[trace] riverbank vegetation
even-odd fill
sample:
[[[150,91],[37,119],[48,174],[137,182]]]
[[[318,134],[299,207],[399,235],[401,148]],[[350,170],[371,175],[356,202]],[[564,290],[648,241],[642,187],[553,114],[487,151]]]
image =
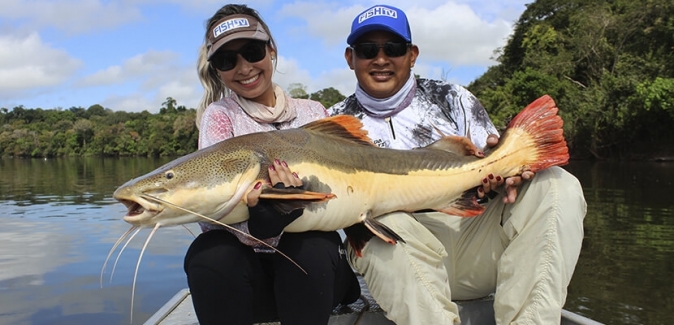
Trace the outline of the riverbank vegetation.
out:
[[[608,159],[645,159],[674,156],[674,28],[674,3],[670,0],[613,0],[539,0],[530,4],[516,23],[514,32],[504,47],[495,51],[496,64],[467,86],[481,101],[498,127],[504,128],[508,121],[530,102],[544,94],[549,94],[555,99],[565,122],[565,135],[573,158]],[[71,155],[136,156],[165,156],[182,155],[197,150],[198,131],[195,124],[195,109],[180,106],[169,96],[157,114],[116,111],[96,104],[86,108],[50,109],[15,107],[11,109],[0,107],[0,156],[47,157]],[[336,90],[330,87],[308,95],[303,85],[294,83],[288,91],[292,96],[317,100],[327,107],[345,97]]]
[[[577,158],[645,158],[674,154],[674,3],[670,0],[648,0],[642,1],[620,0],[538,0],[528,6],[517,22],[507,45],[495,52],[499,64],[489,68],[487,72],[468,86],[488,110],[495,123],[501,127],[528,103],[542,94],[550,94],[556,101],[565,124],[565,135],[573,156]]]

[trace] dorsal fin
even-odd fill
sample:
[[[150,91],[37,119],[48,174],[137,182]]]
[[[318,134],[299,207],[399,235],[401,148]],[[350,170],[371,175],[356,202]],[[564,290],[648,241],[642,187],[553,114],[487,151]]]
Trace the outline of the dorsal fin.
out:
[[[458,136],[443,136],[442,138],[435,142],[425,147],[425,148],[429,149],[440,150],[455,154],[459,156],[469,156],[484,157],[484,153],[477,148],[475,146],[468,137]]]
[[[335,116],[329,117],[309,123],[300,128],[313,132],[316,132],[333,136],[360,143],[375,146],[367,135],[367,131],[362,129],[363,125],[357,118],[349,115],[337,115]]]

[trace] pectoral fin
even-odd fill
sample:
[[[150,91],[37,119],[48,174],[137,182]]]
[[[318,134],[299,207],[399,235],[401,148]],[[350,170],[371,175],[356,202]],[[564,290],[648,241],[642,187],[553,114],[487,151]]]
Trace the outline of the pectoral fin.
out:
[[[362,223],[358,223],[343,229],[346,235],[347,240],[355,252],[357,257],[362,257],[362,250],[367,242],[375,235]]]
[[[390,244],[396,244],[398,240],[404,243],[406,242],[397,234],[391,229],[389,227],[378,221],[375,219],[369,218],[364,220],[364,224],[372,233],[386,242]]]
[[[375,219],[367,218],[362,223],[358,223],[344,229],[348,241],[358,257],[362,257],[362,250],[367,242],[375,235],[389,244],[395,244],[399,241],[405,243],[405,240],[388,227]]]
[[[485,207],[479,204],[477,200],[476,193],[476,189],[474,188],[464,192],[461,197],[452,202],[447,206],[443,208],[436,210],[448,214],[463,217],[473,217],[478,215],[484,212]]]
[[[326,201],[336,197],[336,195],[331,193],[312,192],[297,188],[280,189],[276,188],[268,188],[262,190],[259,198],[262,199],[294,200],[308,200],[316,202]]]
[[[312,203],[323,202],[334,198],[337,196],[331,193],[324,193],[307,191],[299,188],[290,188],[286,189],[272,188],[267,188],[262,190],[259,199],[266,200],[279,211],[283,213],[288,213],[298,209],[304,208]]]

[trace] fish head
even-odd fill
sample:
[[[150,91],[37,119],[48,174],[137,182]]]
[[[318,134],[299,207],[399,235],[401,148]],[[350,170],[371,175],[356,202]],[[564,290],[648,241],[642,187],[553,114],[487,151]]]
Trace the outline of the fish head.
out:
[[[209,221],[203,217],[222,221],[230,224],[246,220],[248,216],[243,199],[258,179],[266,179],[267,175],[261,175],[260,158],[254,151],[245,149],[229,150],[218,150],[213,146],[182,157],[166,164],[151,172],[127,182],[114,191],[113,198],[124,204],[128,210],[123,219],[132,225],[146,227],[178,225],[201,221]]]

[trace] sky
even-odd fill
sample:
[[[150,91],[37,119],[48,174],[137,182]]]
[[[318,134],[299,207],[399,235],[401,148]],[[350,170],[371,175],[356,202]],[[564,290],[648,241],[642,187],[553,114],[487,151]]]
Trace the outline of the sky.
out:
[[[22,104],[24,108],[65,109],[98,104],[114,111],[157,113],[168,96],[188,108],[197,108],[203,90],[196,73],[197,52],[204,39],[205,23],[225,2],[209,0],[130,0],[114,1],[92,0],[0,0],[0,108],[11,109]],[[353,94],[356,84],[356,78],[343,57],[352,19],[365,9],[377,4],[389,4],[404,10],[408,17],[412,32],[412,40],[421,51],[412,72],[426,78],[440,79],[466,86],[495,64],[494,51],[505,45],[515,23],[531,1],[519,0],[465,0],[445,1],[425,0],[355,1],[347,0],[331,1],[255,0],[244,3],[260,12],[278,45],[278,65],[273,78],[284,90],[294,83],[301,83],[309,94],[331,86],[345,95]]]

